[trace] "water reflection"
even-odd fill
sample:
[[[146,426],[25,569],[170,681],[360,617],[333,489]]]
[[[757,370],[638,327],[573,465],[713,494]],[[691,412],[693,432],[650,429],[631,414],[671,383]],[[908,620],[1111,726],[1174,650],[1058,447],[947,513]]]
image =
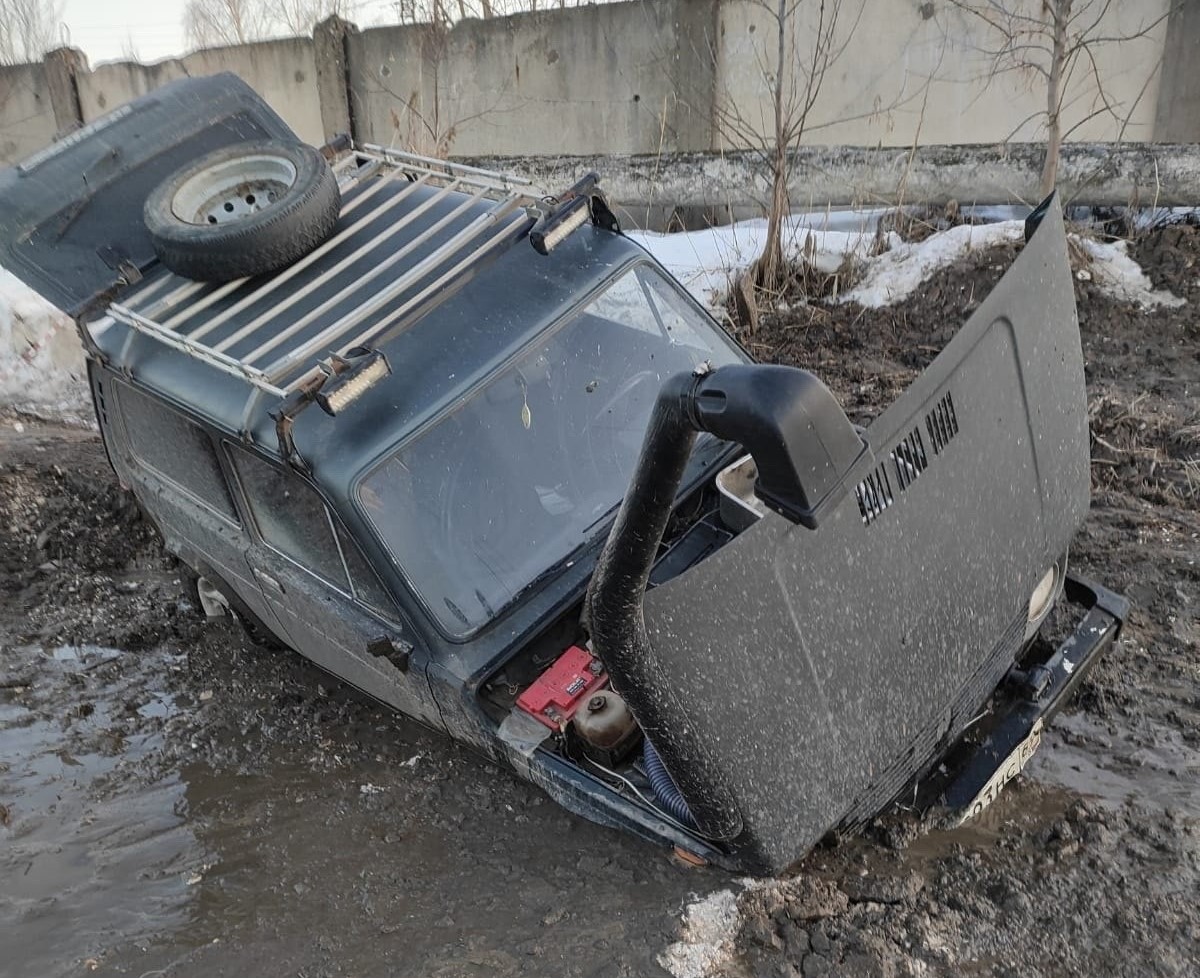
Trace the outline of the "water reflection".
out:
[[[163,724],[139,722],[128,706],[145,697],[143,670],[133,657],[117,650],[89,646],[46,648],[25,646],[0,650],[0,879],[0,971],[24,975],[78,974],[80,964],[118,934],[141,934],[184,919],[189,898],[184,878],[198,851],[194,836],[180,813],[185,787],[176,774],[156,774],[147,762],[163,748]],[[162,691],[153,694],[155,716],[165,720],[174,709],[170,696]]]
[[[229,676],[193,689],[185,677],[176,700],[168,689],[172,663],[160,654],[81,650],[76,653],[26,649],[0,652],[0,682],[19,674],[28,688],[0,695],[0,798],[11,807],[11,824],[0,831],[0,975],[167,975],[327,973],[519,974],[532,958],[588,961],[599,937],[654,972],[653,956],[674,934],[678,902],[708,878],[680,869],[634,838],[586,823],[552,804],[540,791],[439,737],[337,689],[297,707],[291,688],[311,691],[327,680],[297,661],[281,682]]]

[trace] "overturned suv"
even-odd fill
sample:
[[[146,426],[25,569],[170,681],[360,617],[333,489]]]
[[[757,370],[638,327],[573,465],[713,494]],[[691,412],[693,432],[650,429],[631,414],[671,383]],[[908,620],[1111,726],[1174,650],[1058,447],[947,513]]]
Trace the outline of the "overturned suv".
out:
[[[1051,199],[1027,220],[1027,245],[1003,280],[918,380],[865,430],[851,424],[826,386],[805,370],[755,364],[647,253],[623,235],[591,178],[552,198],[511,177],[371,146],[308,148],[245,85],[228,75],[177,82],[130,104],[0,175],[0,261],[78,321],[98,420],[113,467],[178,557],[195,571],[204,601],[231,609],[258,637],[287,645],[366,693],[507,763],[572,811],[729,868],[770,873],[794,861],[829,832],[853,830],[900,794],[961,819],[985,805],[1037,747],[1042,727],[1121,628],[1124,600],[1066,573],[1067,548],[1089,505],[1089,449],[1082,362],[1061,212]],[[1083,610],[1057,646],[1037,634],[1062,592]]]

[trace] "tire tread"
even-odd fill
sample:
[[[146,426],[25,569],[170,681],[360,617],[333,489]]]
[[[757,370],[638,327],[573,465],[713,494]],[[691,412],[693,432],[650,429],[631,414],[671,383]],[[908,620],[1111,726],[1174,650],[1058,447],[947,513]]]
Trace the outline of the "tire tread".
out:
[[[340,196],[335,175],[318,151],[303,144],[282,144],[273,140],[268,146],[278,151],[282,145],[309,156],[308,165],[316,167],[315,179],[309,179],[301,191],[265,213],[261,221],[211,226],[193,225],[178,219],[169,207],[177,186],[212,160],[229,155],[230,147],[219,151],[171,176],[152,193],[145,207],[145,219],[157,257],[172,272],[197,281],[223,282],[265,274],[290,265],[315,249],[328,238],[336,224],[340,207]],[[241,147],[248,154],[265,144]]]

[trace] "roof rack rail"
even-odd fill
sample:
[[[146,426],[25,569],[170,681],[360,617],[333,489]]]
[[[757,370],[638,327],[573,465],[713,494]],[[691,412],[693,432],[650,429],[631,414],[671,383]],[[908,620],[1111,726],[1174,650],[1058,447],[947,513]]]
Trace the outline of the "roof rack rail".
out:
[[[529,181],[521,177],[368,144],[350,152],[333,165],[343,197],[339,230],[304,258],[248,289],[246,278],[215,286],[167,274],[150,278],[124,301],[108,306],[107,317],[130,328],[129,339],[143,334],[250,384],[258,393],[280,398],[306,390],[330,374],[328,360],[343,358],[416,310],[427,309],[448,284],[533,225],[545,206]],[[299,274],[328,258],[336,247],[357,245],[318,275],[297,282]],[[410,238],[396,237],[439,207],[451,208]],[[359,233],[397,207],[401,216],[365,234]],[[277,300],[245,322],[241,315],[270,299]],[[234,300],[209,317],[198,315],[226,299]],[[403,262],[436,242],[436,246],[407,266]],[[330,323],[319,328],[322,318],[341,307]],[[357,262],[362,272],[338,277]],[[421,201],[407,209],[399,206],[415,197]],[[421,187],[435,192],[419,196]],[[91,328],[102,329],[103,318]],[[313,361],[322,352],[327,360]]]

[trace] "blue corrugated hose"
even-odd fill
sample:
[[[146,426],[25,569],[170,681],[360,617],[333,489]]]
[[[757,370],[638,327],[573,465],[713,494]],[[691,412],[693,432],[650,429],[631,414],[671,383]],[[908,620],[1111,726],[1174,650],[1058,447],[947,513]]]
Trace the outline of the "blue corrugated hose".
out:
[[[645,738],[644,743],[643,761],[646,774],[656,799],[663,808],[677,821],[689,828],[696,829],[696,824],[688,806],[649,739]]]

